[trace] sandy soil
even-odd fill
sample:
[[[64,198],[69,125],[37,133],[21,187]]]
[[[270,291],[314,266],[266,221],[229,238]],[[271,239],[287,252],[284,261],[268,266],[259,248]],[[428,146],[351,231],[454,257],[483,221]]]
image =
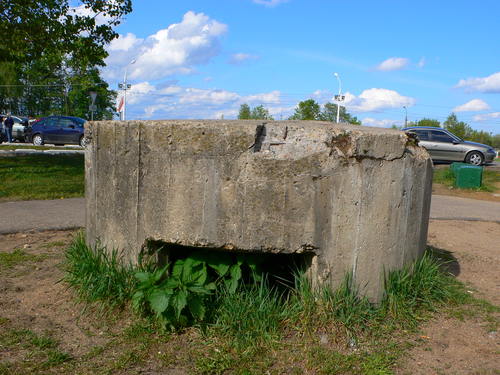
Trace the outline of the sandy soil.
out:
[[[38,334],[48,333],[57,340],[61,349],[75,358],[87,355],[93,348],[104,345],[113,335],[113,327],[100,325],[99,318],[81,314],[82,307],[75,303],[72,295],[60,281],[63,275],[61,251],[71,239],[73,232],[55,231],[6,235],[0,236],[0,252],[11,252],[16,248],[33,258],[10,268],[0,267],[0,334],[3,321],[19,329],[30,329]],[[463,316],[459,317],[439,316],[423,326],[422,331],[415,334],[411,339],[415,345],[394,371],[398,374],[500,374],[500,335],[495,324],[480,317]],[[472,294],[500,306],[500,224],[495,223],[452,221],[434,221],[430,224],[429,245],[448,251],[457,261],[454,268],[459,278],[468,285]],[[18,361],[27,355],[22,351],[6,351],[0,345],[0,361]],[[128,322],[119,322],[115,328],[122,328]]]
[[[18,329],[29,329],[40,335],[49,334],[61,344],[61,349],[75,357],[87,352],[95,346],[103,344],[97,322],[87,317],[80,320],[82,307],[75,303],[73,297],[62,282],[63,272],[61,265],[63,248],[69,243],[74,233],[70,231],[47,231],[21,234],[0,235],[0,252],[11,252],[16,249],[22,250],[26,255],[34,258],[33,263],[29,260],[10,269],[0,269],[0,318],[6,319]],[[0,358],[7,359],[11,353],[3,353],[0,347]]]

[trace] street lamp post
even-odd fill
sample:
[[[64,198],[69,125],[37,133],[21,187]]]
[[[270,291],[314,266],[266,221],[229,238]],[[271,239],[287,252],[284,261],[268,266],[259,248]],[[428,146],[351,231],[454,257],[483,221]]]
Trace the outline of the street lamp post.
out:
[[[407,107],[405,106],[402,107],[405,109],[405,127],[407,127]]]
[[[136,59],[133,59],[125,68],[125,70],[123,82],[118,84],[119,88],[123,90],[123,100],[124,98],[123,103],[122,120],[125,121],[126,119],[126,98],[127,90],[131,89],[131,84],[127,83],[127,73],[128,67],[136,62]]]
[[[339,91],[338,95],[335,95],[335,99],[337,102],[337,115],[336,122],[339,123],[340,108],[340,104],[339,102],[343,101],[345,97],[341,93],[341,82],[339,74],[336,71],[333,75],[337,77],[339,87]]]

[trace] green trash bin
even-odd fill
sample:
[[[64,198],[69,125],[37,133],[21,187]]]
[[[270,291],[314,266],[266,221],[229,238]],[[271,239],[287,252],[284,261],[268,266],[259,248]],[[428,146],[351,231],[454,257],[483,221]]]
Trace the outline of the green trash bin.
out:
[[[456,177],[457,173],[458,170],[464,166],[469,166],[471,165],[466,163],[460,162],[453,162],[450,167],[451,170],[454,176]]]
[[[463,165],[456,169],[455,176],[455,187],[460,188],[477,188],[481,187],[482,181],[483,168],[480,166],[467,165]]]

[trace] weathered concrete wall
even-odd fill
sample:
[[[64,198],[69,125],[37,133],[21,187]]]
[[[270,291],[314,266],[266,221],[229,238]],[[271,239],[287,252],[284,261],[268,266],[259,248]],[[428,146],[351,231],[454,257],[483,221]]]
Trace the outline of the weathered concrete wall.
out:
[[[425,248],[431,193],[432,165],[428,154],[400,131],[318,122],[296,121],[165,121],[87,122],[86,134],[88,141],[86,156],[87,239],[92,244],[99,238],[108,247],[123,249],[131,260],[136,260],[141,247],[148,238],[182,245],[280,253],[312,252],[314,256],[310,272],[315,281],[327,281],[336,287],[347,272],[351,272],[361,292],[373,301],[379,300],[382,294],[384,271],[398,268],[419,256]]]

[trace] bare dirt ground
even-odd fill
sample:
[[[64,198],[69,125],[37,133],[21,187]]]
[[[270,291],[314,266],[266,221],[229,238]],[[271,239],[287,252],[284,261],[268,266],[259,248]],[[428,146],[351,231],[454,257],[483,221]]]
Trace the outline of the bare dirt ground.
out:
[[[499,314],[495,314],[497,318],[496,322],[460,314],[455,317],[440,316],[424,325],[422,332],[415,339],[417,346],[410,351],[397,373],[403,374],[500,374],[500,334],[497,327]],[[500,301],[500,224],[483,222],[443,221],[433,221],[430,225],[428,239],[429,244],[440,249],[450,250],[458,262],[458,279],[470,286],[469,292],[498,306]]]
[[[0,236],[0,338],[0,375],[15,374],[44,373],[89,373],[128,374],[127,363],[136,359],[134,353],[127,351],[127,341],[123,339],[124,327],[128,327],[128,340],[133,340],[133,324],[120,316],[116,316],[113,325],[90,312],[82,314],[82,306],[75,303],[72,295],[60,281],[63,276],[62,253],[75,232],[68,231],[21,233]],[[443,313],[423,325],[422,331],[409,338],[414,346],[394,370],[398,374],[500,374],[500,336],[497,325],[499,313],[492,313],[494,318],[478,316],[461,309],[453,314]],[[466,283],[471,293],[496,305],[500,305],[500,224],[495,223],[452,221],[435,221],[430,224],[429,245],[448,251],[458,262],[455,267],[458,279]],[[190,343],[180,343],[176,352],[165,353],[158,347],[154,353],[156,359],[165,363],[182,354],[182,347]],[[177,368],[166,372],[156,372],[156,366],[148,361],[133,373],[154,374],[158,373],[185,374],[185,370]],[[86,363],[84,367],[79,367],[82,362]],[[189,341],[189,335],[183,339]]]

